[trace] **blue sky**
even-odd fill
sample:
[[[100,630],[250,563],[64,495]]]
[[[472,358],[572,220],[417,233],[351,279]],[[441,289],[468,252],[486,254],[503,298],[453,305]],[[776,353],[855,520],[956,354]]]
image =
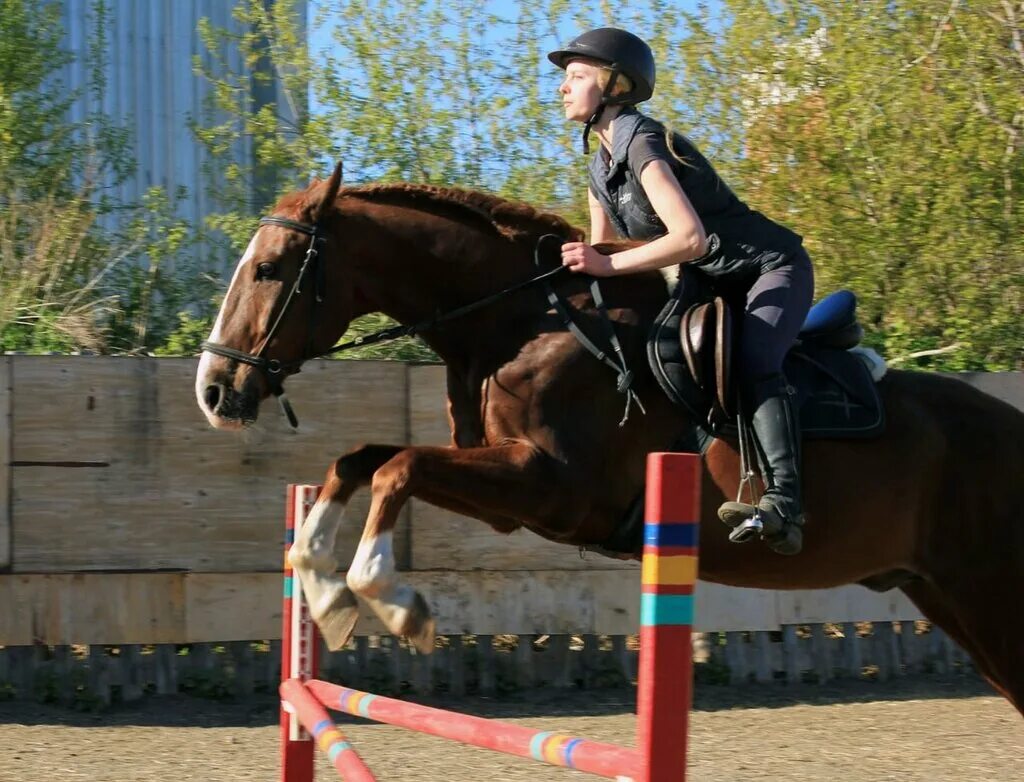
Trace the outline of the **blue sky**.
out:
[[[311,35],[310,41],[313,51],[318,51],[330,43],[330,35],[329,24],[315,30],[312,21],[321,8],[331,8],[337,5],[337,0],[308,0],[308,17],[310,21]],[[512,19],[516,17],[520,3],[511,0],[481,0],[480,6],[490,13]],[[569,20],[559,26],[557,33],[560,43],[566,43],[583,30]],[[674,0],[668,4],[670,8],[680,11],[695,11],[700,3],[696,0]],[[705,0],[702,4],[713,11],[717,11],[721,5],[721,0]],[[629,26],[625,23],[613,20],[602,20],[599,24]],[[594,11],[593,18],[600,19],[598,4],[589,4]],[[503,30],[495,28],[495,38],[501,37]],[[632,30],[643,37],[644,32],[641,28]],[[588,6],[582,2],[579,7],[584,11]]]
[[[701,5],[716,15],[721,9],[723,0],[666,0],[662,2],[615,0],[607,4],[621,10],[621,16],[604,16],[605,3],[589,3],[569,4],[557,10],[557,21],[538,19],[530,9],[524,17],[522,4],[508,0],[470,0],[472,12],[480,15],[476,18],[462,19],[474,27],[476,22],[487,22],[482,41],[484,46],[494,45],[498,62],[516,56],[513,46],[522,29],[519,24],[542,31],[536,67],[536,85],[523,84],[510,88],[522,95],[550,96],[553,111],[557,109],[556,90],[562,74],[544,58],[544,52],[564,45],[581,32],[592,27],[610,25],[628,29],[647,38],[653,5],[664,7],[662,24],[686,12],[696,12]],[[347,23],[337,9],[353,8],[343,0],[308,0],[309,45],[315,62],[322,62],[326,51],[337,57],[339,50],[332,37],[333,32]],[[392,25],[387,30],[411,41],[411,47],[423,45],[422,31],[416,29],[414,19],[410,19],[408,32],[397,27],[404,19],[395,17],[397,3],[381,2],[379,22]],[[464,0],[424,0],[425,9],[446,8],[446,19],[469,4]],[[344,54],[339,62],[336,58],[334,67],[341,80],[359,85],[363,76],[360,66],[354,64],[351,73],[346,73]],[[323,107],[316,90],[311,89],[310,107],[315,114]],[[439,91],[437,98],[443,104],[446,99],[444,91]],[[317,18],[326,11],[329,15],[317,25]],[[369,177],[379,176],[381,172],[363,171]],[[565,128],[575,138],[579,129]],[[474,45],[480,45],[481,41],[474,30]],[[487,77],[493,86],[494,71]],[[373,7],[373,0],[365,0],[367,6]],[[684,23],[679,21],[680,33]]]

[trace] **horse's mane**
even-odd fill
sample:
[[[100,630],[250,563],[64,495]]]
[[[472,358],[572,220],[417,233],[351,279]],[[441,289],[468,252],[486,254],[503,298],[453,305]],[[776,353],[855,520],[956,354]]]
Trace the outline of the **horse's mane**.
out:
[[[364,199],[376,203],[385,202],[416,207],[423,206],[439,206],[443,208],[451,208],[484,222],[502,235],[512,240],[551,232],[567,239],[582,240],[583,232],[558,215],[538,210],[531,206],[474,190],[420,184],[398,183],[394,184],[376,184],[346,187],[339,191],[338,198],[352,197]]]

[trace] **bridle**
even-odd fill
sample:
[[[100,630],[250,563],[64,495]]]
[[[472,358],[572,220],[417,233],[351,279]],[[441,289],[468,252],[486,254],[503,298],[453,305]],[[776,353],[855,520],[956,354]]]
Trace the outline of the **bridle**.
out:
[[[633,375],[627,368],[624,355],[604,306],[597,280],[593,279],[591,288],[616,359],[596,347],[575,324],[565,305],[549,283],[551,278],[567,270],[561,265],[478,300],[412,325],[391,327],[335,346],[322,353],[312,353],[311,348],[316,322],[317,304],[324,302],[326,275],[318,246],[327,240],[320,223],[306,223],[274,216],[262,216],[258,224],[281,226],[309,236],[310,243],[296,279],[274,321],[257,350],[250,354],[222,344],[205,341],[201,344],[201,350],[255,367],[264,373],[272,393],[277,398],[291,426],[297,429],[298,420],[284,391],[283,384],[286,377],[299,371],[300,365],[307,360],[332,355],[354,348],[419,334],[447,321],[466,315],[524,288],[543,282],[549,301],[562,317],[564,323],[587,350],[619,374],[617,389],[627,395],[626,415],[620,425],[626,422],[631,401],[639,401],[631,388]],[[311,273],[314,280],[314,300],[311,306],[306,348],[301,359],[290,362],[267,358],[264,353],[296,297],[302,294],[303,281]],[[554,234],[544,234],[538,238],[534,251],[535,266],[541,267],[540,250],[545,241],[554,240],[561,244],[566,239]]]
[[[280,403],[293,428],[298,426],[297,418],[284,392],[283,383],[288,374],[293,374],[304,361],[315,356],[308,355],[314,331],[317,304],[323,302],[325,287],[325,272],[318,245],[326,241],[319,223],[310,224],[274,216],[264,216],[259,219],[259,224],[281,226],[310,236],[310,243],[295,281],[269,330],[257,349],[251,354],[222,344],[204,341],[201,346],[202,350],[255,367],[265,374],[271,390]],[[292,362],[282,362],[277,359],[269,359],[264,354],[270,342],[277,332],[294,299],[302,293],[302,284],[311,268],[314,281],[314,304],[310,310],[310,324],[306,349],[302,358]]]

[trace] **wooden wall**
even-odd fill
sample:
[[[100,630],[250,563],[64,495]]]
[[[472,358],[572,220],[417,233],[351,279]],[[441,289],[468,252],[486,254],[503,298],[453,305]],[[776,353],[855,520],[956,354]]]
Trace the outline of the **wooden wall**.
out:
[[[0,360],[0,572],[0,605],[14,608],[0,613],[0,643],[151,643],[265,638],[277,633],[285,483],[319,483],[334,458],[363,442],[445,444],[444,368],[385,362],[314,361],[289,382],[289,392],[302,426],[293,433],[272,400],[264,406],[258,426],[239,435],[210,430],[193,397],[194,359],[2,356]],[[501,540],[486,526],[415,501],[410,504],[396,542],[398,560],[424,587],[439,616],[441,633],[632,633],[636,628],[637,565],[578,553],[523,531]],[[704,586],[698,615],[704,630],[758,630],[799,622],[914,619],[918,616],[908,604],[856,588],[818,593],[775,593]],[[1024,408],[1024,373],[964,376],[969,381]],[[341,563],[352,555],[367,508],[367,492],[355,497],[338,545]]]
[[[12,540],[11,501],[11,491],[12,473],[10,464],[11,432],[11,368],[13,357],[0,355],[0,572],[10,569],[12,560],[11,544]]]

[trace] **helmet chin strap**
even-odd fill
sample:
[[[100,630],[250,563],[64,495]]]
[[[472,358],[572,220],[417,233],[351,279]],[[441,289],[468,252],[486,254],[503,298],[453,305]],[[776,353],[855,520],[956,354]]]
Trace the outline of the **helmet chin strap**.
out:
[[[590,153],[589,136],[593,125],[600,120],[606,106],[603,103],[598,106],[596,110],[584,125],[582,136],[583,151],[585,155]]]
[[[619,72],[618,68],[612,67],[610,70],[610,76],[603,90],[598,107],[584,125],[582,136],[583,150],[584,154],[590,154],[589,136],[593,125],[599,121],[603,114],[616,83]]]

